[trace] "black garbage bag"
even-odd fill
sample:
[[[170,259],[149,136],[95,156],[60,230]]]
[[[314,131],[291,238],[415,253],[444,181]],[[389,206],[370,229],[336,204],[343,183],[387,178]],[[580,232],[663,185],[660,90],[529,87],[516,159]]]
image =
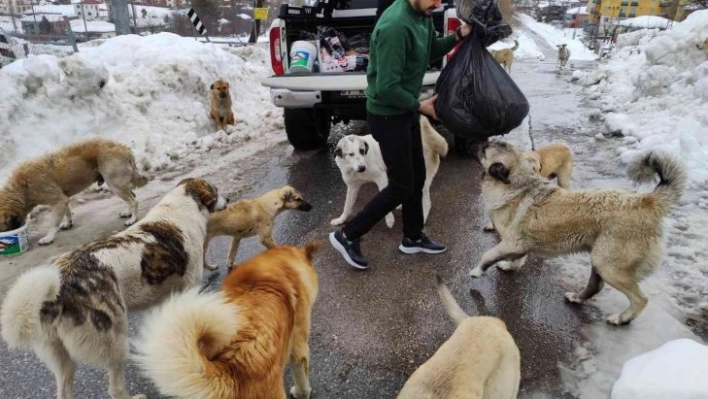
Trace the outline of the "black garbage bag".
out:
[[[520,125],[529,112],[529,102],[509,75],[484,47],[478,34],[474,29],[470,35],[466,37],[458,50],[442,71],[437,81],[435,90],[438,95],[435,106],[438,117],[446,128],[456,136],[474,140],[480,140],[497,135],[503,135]]]
[[[510,26],[502,23],[502,14],[499,8],[496,0],[455,0],[458,17],[474,28],[485,47],[489,46],[494,43],[509,36],[513,32]]]

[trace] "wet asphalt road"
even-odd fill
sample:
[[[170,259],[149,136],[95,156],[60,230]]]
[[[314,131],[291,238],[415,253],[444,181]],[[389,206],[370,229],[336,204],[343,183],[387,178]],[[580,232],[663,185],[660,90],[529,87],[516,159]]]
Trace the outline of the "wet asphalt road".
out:
[[[595,319],[593,308],[567,305],[561,296],[565,290],[538,259],[532,258],[519,273],[505,273],[493,268],[481,279],[472,280],[467,275],[485,251],[496,244],[497,236],[481,231],[486,221],[479,198],[481,169],[475,160],[451,152],[441,165],[431,191],[433,206],[426,231],[429,236],[448,245],[449,251],[440,255],[404,255],[397,250],[401,235],[400,211],[394,212],[396,224],[389,230],[382,221],[364,239],[362,248],[373,267],[363,272],[350,268],[329,245],[315,258],[320,281],[320,294],[314,308],[311,340],[311,381],[315,398],[393,398],[413,371],[428,358],[454,332],[454,326],[444,312],[434,287],[434,273],[441,275],[463,308],[473,315],[494,315],[505,320],[521,351],[522,365],[521,398],[539,397],[560,398],[573,396],[562,388],[559,366],[572,365],[574,344],[580,340],[579,327]],[[260,154],[264,164],[253,172],[251,179],[257,183],[240,197],[252,198],[286,183],[296,187],[315,208],[309,213],[292,211],[281,214],[276,221],[275,241],[282,244],[302,245],[312,240],[327,240],[327,234],[335,229],[328,222],[340,214],[344,201],[346,188],[328,150],[295,154],[288,145],[283,144]],[[55,389],[53,376],[31,352],[8,352],[3,343],[0,347],[0,399],[37,399],[53,397]],[[554,101],[566,101],[567,90],[538,85],[538,80],[554,81],[552,65],[516,62],[516,78],[532,104],[531,116],[540,119],[553,111]],[[76,398],[107,398],[107,377],[102,371],[81,365],[75,380]],[[208,254],[211,261],[223,264],[218,274],[206,273],[204,279],[205,289],[217,288],[225,273],[224,260],[228,248],[226,238],[214,240]],[[126,376],[131,393],[146,393],[152,398],[160,397],[150,383],[139,375],[135,367],[131,365]],[[255,238],[243,241],[237,260],[244,260],[262,250]],[[361,189],[357,210],[375,193],[373,186]],[[337,134],[366,133],[364,124],[354,124]],[[134,336],[143,314],[131,314],[131,335]],[[334,134],[330,146],[340,137]],[[540,130],[537,139],[543,141]]]

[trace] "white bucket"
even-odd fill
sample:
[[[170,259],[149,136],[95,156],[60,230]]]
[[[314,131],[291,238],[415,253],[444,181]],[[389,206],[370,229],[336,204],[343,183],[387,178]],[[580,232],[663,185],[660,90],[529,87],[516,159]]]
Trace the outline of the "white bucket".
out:
[[[317,47],[312,42],[306,41],[296,41],[291,45],[290,56],[289,73],[293,74],[304,73],[312,73],[314,62],[317,56]]]
[[[19,254],[24,252],[29,248],[27,234],[27,226],[26,224],[17,229],[0,233],[0,256],[6,256]]]

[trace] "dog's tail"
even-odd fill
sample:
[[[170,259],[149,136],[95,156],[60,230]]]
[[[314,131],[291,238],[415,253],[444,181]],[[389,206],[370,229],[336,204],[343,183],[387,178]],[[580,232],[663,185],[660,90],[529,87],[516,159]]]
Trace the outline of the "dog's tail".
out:
[[[635,158],[630,164],[628,172],[629,178],[636,183],[644,183],[654,181],[654,174],[658,175],[659,179],[659,183],[651,195],[659,199],[661,205],[660,209],[664,214],[668,213],[670,207],[676,203],[686,189],[687,181],[688,176],[684,166],[675,158],[665,153],[652,151],[642,156]]]
[[[421,135],[427,136],[428,138],[427,142],[430,144],[432,150],[436,153],[443,157],[447,155],[449,149],[448,144],[444,137],[438,132],[434,128],[428,119],[425,115],[421,114],[420,117]],[[422,139],[425,141],[425,137]]]
[[[239,327],[239,320],[237,308],[229,302],[222,291],[199,294],[199,287],[174,295],[158,308],[145,317],[139,338],[135,344],[136,354],[135,359],[145,375],[151,379],[162,393],[168,396],[198,398],[214,398],[231,396],[235,376],[228,372],[227,367],[218,359],[218,355],[229,343]]]
[[[514,40],[515,44],[514,47],[511,48],[512,52],[513,52],[518,49],[519,45],[518,41],[516,40]]]
[[[144,175],[139,172],[134,157],[131,156],[130,162],[133,174],[132,179],[132,183],[134,187],[139,188],[145,186],[150,180],[149,176]]]
[[[436,285],[439,295],[444,306],[449,315],[458,326],[463,320],[469,317],[459,305],[445,284],[440,276],[436,274]]]
[[[58,269],[53,266],[42,266],[26,272],[20,276],[10,289],[5,299],[0,312],[1,335],[10,348],[30,348],[34,343],[42,340],[44,327],[41,318],[41,311],[45,302],[55,300],[59,294],[61,277]]]

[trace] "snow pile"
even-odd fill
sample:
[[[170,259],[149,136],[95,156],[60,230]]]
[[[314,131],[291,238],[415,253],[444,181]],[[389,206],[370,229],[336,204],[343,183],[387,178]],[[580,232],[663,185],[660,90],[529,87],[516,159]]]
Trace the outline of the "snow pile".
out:
[[[611,399],[661,399],[665,398],[678,399],[708,398],[708,351],[708,347],[689,339],[677,339],[669,342],[654,350],[636,357],[627,361],[623,367],[621,375],[613,387],[611,395]]]
[[[682,158],[689,168],[692,187],[708,184],[708,55],[695,47],[708,36],[708,10],[693,13],[684,21],[675,25],[672,30],[660,32],[645,30],[619,36],[616,52],[610,62],[589,73],[576,72],[574,77],[579,82],[588,86],[586,89],[591,98],[602,98],[607,130],[611,132],[621,131],[625,135],[624,144],[619,149],[622,161],[627,162],[639,152],[656,148],[668,151]]]
[[[580,39],[581,35],[576,35],[575,39],[572,38],[572,30],[570,30],[571,35],[568,36],[568,30],[560,30],[548,24],[538,22],[531,17],[525,14],[518,14],[517,18],[523,25],[527,29],[533,32],[545,40],[549,45],[555,49],[556,45],[562,44],[566,44],[570,52],[570,60],[593,60],[597,59],[597,55],[587,48]],[[576,33],[581,32],[578,28]]]
[[[268,90],[260,84],[260,79],[272,73],[266,59],[266,49],[259,46],[232,48],[198,42],[169,33],[161,33],[145,37],[130,35],[105,40],[98,46],[83,46],[77,54],[61,59],[47,55],[20,60],[0,70],[0,85],[4,94],[0,98],[0,115],[8,115],[0,119],[0,143],[4,149],[0,156],[0,182],[4,180],[19,162],[66,144],[91,137],[100,136],[124,143],[132,148],[143,167],[149,170],[169,169],[177,160],[196,159],[214,148],[233,148],[254,136],[282,139],[282,111],[271,104]],[[233,106],[237,123],[226,132],[215,132],[215,126],[209,118],[209,87],[216,78],[226,79],[230,84]]]

